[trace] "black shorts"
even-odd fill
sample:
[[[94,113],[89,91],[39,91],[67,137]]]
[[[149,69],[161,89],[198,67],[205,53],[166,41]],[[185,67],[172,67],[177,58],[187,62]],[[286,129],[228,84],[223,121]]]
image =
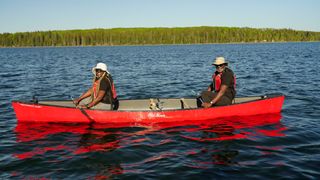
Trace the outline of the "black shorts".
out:
[[[216,92],[207,91],[204,91],[201,93],[201,97],[204,102],[209,103],[212,101],[217,94]],[[222,96],[220,100],[216,103],[215,102],[214,106],[220,106],[231,105],[232,103],[232,99],[231,99],[226,96]]]

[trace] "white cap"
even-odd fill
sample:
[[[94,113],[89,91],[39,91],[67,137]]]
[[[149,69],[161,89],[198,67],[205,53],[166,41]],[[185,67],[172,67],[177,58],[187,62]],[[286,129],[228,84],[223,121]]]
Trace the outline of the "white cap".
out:
[[[109,74],[110,74],[108,70],[107,69],[107,65],[104,63],[99,63],[94,67],[92,68],[92,72],[95,76],[96,74],[96,70],[99,69],[108,73]]]

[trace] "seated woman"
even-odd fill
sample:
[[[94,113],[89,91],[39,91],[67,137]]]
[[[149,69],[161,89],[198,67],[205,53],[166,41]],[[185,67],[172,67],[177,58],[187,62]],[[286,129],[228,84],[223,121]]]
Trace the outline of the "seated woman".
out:
[[[98,63],[93,69],[92,67],[92,72],[94,75],[92,87],[78,98],[73,101],[74,103],[78,108],[105,109],[117,110],[119,106],[119,102],[117,98],[116,90],[111,75],[108,71],[107,69],[107,65],[103,63]]]

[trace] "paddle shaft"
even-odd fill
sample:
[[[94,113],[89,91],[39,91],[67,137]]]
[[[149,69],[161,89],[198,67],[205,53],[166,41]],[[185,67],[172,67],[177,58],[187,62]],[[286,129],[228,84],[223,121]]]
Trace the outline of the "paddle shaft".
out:
[[[95,122],[94,119],[91,118],[83,108],[79,108],[79,109],[83,115],[84,115],[89,119],[90,123],[94,123]]]
[[[89,123],[94,123],[95,122],[94,119],[91,118],[83,108],[79,108],[80,112],[85,116],[86,116],[89,121],[91,122]],[[72,102],[74,103],[74,100],[71,95]],[[76,107],[77,109],[77,106],[78,105],[74,104]]]

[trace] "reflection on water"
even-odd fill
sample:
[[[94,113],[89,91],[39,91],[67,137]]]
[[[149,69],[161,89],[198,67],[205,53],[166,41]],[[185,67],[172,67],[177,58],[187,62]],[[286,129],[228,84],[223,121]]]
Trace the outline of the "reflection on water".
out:
[[[293,179],[314,179],[319,176],[319,116],[320,98],[318,68],[320,64],[319,42],[313,43],[224,44],[204,45],[93,47],[38,48],[8,48],[0,49],[0,72],[1,86],[0,104],[2,121],[0,119],[0,179],[39,179],[43,178],[62,179],[102,179],[106,178],[125,179],[143,179],[176,178],[179,172],[179,179],[236,179],[243,176],[247,179],[275,179],[281,177],[287,177]],[[210,65],[215,55],[225,55],[230,61],[230,65],[237,75],[237,96],[254,96],[266,93],[282,93],[286,95],[282,116],[241,117],[200,122],[161,124],[94,125],[78,124],[18,124],[10,102],[14,100],[29,100],[34,95],[43,100],[68,99],[80,95],[91,83],[92,74],[90,70],[95,63],[102,61],[107,63],[114,78],[121,99],[137,99],[155,97],[166,98],[195,97],[191,90],[201,92],[208,84],[214,70]]]
[[[124,124],[72,124],[38,123],[34,124],[30,123],[18,123],[15,129],[17,145],[28,148],[21,148],[19,152],[14,154],[16,158],[23,159],[45,156],[47,152],[60,154],[62,159],[72,158],[73,156],[82,155],[86,156],[87,153],[96,153],[113,152],[116,154],[121,154],[137,147],[144,149],[153,148],[162,149],[163,146],[167,150],[160,153],[156,153],[152,156],[145,157],[141,154],[136,156],[137,161],[129,162],[125,161],[116,165],[112,165],[101,172],[107,171],[110,173],[137,172],[140,167],[146,164],[164,160],[175,159],[183,157],[193,159],[184,163],[186,166],[194,168],[207,168],[213,164],[219,164],[228,165],[237,163],[234,159],[238,156],[239,152],[233,148],[229,148],[228,145],[218,144],[220,142],[244,139],[256,139],[268,137],[278,137],[285,136],[284,132],[286,129],[280,122],[281,114],[264,115],[245,117],[237,117],[225,119],[219,119],[208,121],[184,122],[166,123],[132,124],[128,123]],[[177,144],[181,138],[197,145],[178,152],[171,152],[169,146],[181,146]],[[218,143],[214,148],[210,148],[203,146],[209,143]],[[201,158],[204,156],[211,156],[211,163]],[[266,150],[262,147],[256,147],[264,151]],[[59,142],[65,142],[61,145]]]

